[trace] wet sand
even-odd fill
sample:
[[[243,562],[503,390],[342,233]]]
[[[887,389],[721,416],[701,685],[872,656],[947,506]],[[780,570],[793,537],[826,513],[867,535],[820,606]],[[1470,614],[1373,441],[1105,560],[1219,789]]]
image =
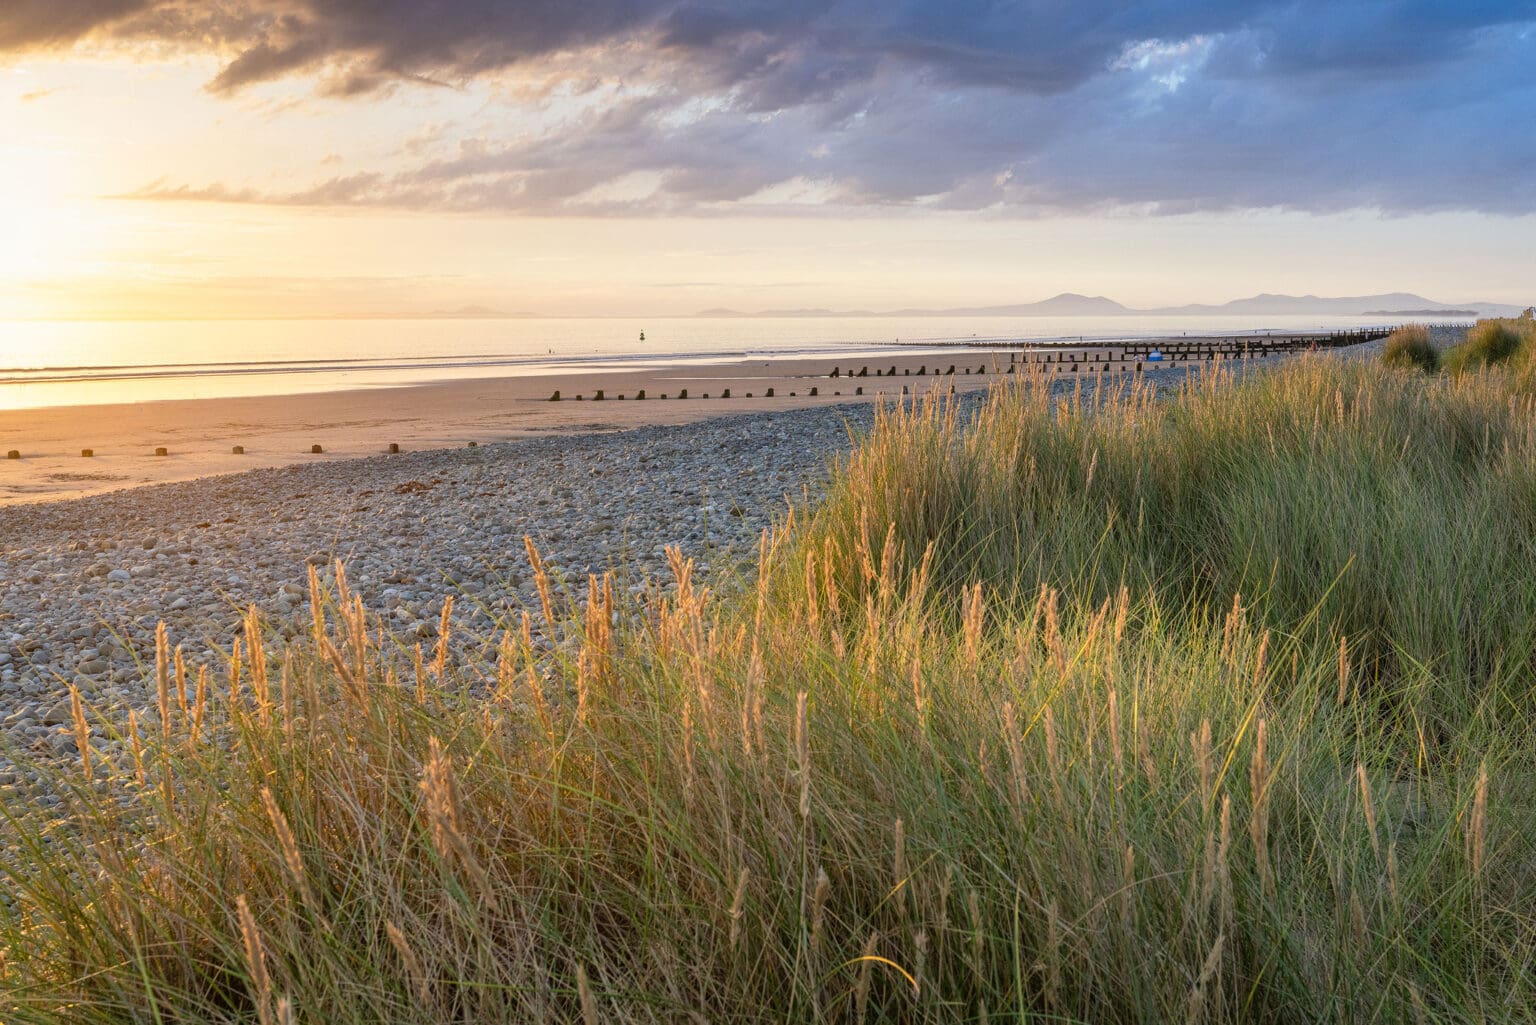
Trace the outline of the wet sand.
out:
[[[80,497],[125,488],[256,469],[378,455],[397,443],[403,452],[460,447],[548,433],[582,433],[691,422],[724,415],[776,411],[857,401],[900,397],[904,386],[917,394],[937,385],[965,391],[983,388],[1006,370],[1007,360],[995,353],[956,351],[937,358],[931,353],[891,355],[868,367],[868,378],[831,377],[832,359],[753,360],[714,365],[669,366],[646,370],[481,379],[316,394],[188,400],[0,411],[0,455],[16,449],[20,460],[0,459],[0,505]],[[952,363],[960,365],[953,377],[934,374]],[[874,376],[895,366],[896,377]],[[563,400],[548,401],[557,389]]]

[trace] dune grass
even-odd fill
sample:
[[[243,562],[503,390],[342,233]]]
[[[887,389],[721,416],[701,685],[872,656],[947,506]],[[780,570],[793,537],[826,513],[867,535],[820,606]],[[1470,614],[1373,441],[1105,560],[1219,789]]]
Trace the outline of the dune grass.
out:
[[[47,816],[7,809],[0,1014],[8,1022],[996,1021],[1515,1021],[1536,1018],[1536,754],[1530,697],[1536,454],[1529,400],[1498,374],[1428,379],[1315,360],[1238,382],[1213,374],[1164,403],[1133,384],[1056,404],[1039,382],[1000,386],[972,422],[941,400],[885,411],[819,501],[764,540],[757,567],[711,590],[677,557],[671,579],[631,604],[602,579],[567,590],[539,573],[551,645],[526,620],[510,624],[499,662],[478,685],[444,658],[396,659],[344,581],[312,581],[317,620],[309,641],[284,654],[266,650],[255,614],[224,679],[181,681],[169,639],[152,681],[159,723],[137,724],[117,759],[96,753],[58,773],[66,802]],[[80,704],[78,735],[111,729]]]
[[[1440,368],[1440,352],[1432,343],[1430,330],[1426,325],[1412,324],[1399,328],[1391,333],[1385,341],[1382,353],[1382,360],[1385,365],[1397,368],[1418,369],[1426,373],[1434,373]]]
[[[1454,374],[1476,371],[1484,367],[1499,366],[1515,360],[1520,363],[1528,363],[1531,357],[1530,353],[1536,340],[1536,322],[1506,318],[1482,320],[1469,329],[1463,342],[1451,348],[1444,356],[1444,368]]]

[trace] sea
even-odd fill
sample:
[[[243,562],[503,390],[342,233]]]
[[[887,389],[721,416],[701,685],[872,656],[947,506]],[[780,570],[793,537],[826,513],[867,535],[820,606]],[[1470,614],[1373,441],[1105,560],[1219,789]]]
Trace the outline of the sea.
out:
[[[1381,326],[1381,318],[1276,316],[1266,317],[863,317],[593,318],[145,321],[0,321],[0,410],[341,391],[468,379],[569,373],[586,367],[616,369],[732,362],[754,357],[876,358],[970,346],[998,350],[1165,337],[1281,334]]]

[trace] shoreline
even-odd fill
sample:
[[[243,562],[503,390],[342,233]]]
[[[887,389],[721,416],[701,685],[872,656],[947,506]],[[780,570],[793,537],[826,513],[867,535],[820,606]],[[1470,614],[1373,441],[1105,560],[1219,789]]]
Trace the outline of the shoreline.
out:
[[[963,391],[982,390],[1006,368],[988,354],[956,353],[938,366],[931,355],[890,355],[865,378],[829,377],[836,363],[825,359],[751,359],[718,364],[682,364],[650,369],[462,379],[411,385],[267,396],[174,399],[148,402],[0,410],[0,454],[18,451],[20,459],[0,459],[0,507],[78,498],[132,488],[284,466],[319,464],[386,454],[397,444],[401,453],[462,448],[537,436],[598,433],[695,422],[733,414],[768,413],[901,397],[905,387],[914,395],[940,385]],[[939,376],[953,362],[967,363],[952,376]],[[882,375],[893,367],[900,379]]]
[[[529,437],[619,431],[702,421],[721,416],[789,411],[920,395],[938,385],[966,392],[982,390],[1005,374],[1028,367],[1074,380],[1143,369],[1138,353],[1150,343],[1111,345],[1046,344],[1014,351],[961,344],[942,348],[893,346],[872,354],[770,356],[703,362],[687,358],[646,366],[613,366],[480,376],[270,395],[180,398],[0,409],[0,457],[0,482],[0,508],[90,496],[163,483],[194,480],[254,470],[483,445]],[[1190,349],[1220,336],[1156,339],[1156,343]],[[1176,356],[1146,371],[1183,369],[1202,364]],[[1332,350],[1346,354],[1376,348],[1373,342]]]

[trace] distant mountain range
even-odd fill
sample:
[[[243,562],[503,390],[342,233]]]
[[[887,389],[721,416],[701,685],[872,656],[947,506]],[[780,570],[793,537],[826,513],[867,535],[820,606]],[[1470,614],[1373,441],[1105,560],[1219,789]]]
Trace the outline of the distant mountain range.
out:
[[[1367,296],[1345,297],[1292,296],[1266,293],[1221,304],[1192,304],[1171,307],[1131,308],[1106,297],[1065,293],[1037,302],[993,306],[934,309],[908,308],[888,311],[811,309],[767,310],[753,313],[717,308],[694,314],[699,317],[964,316],[1027,317],[1038,316],[1345,316],[1422,317],[1517,316],[1524,307],[1488,302],[1449,304],[1436,302],[1419,295],[1399,292]]]

